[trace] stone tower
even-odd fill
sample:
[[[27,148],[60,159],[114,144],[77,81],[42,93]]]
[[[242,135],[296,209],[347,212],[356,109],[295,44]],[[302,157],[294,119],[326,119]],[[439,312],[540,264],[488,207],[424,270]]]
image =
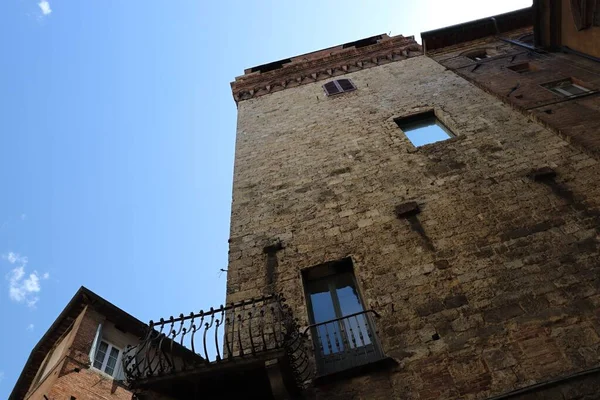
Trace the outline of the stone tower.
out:
[[[310,337],[316,374],[307,393],[318,398],[413,398],[417,399],[506,397],[533,398],[562,390],[574,395],[596,388],[600,326],[597,319],[600,296],[598,235],[600,196],[598,160],[554,132],[425,55],[412,37],[382,35],[252,68],[232,83],[238,118],[227,294],[228,303],[272,293],[282,293]],[[475,64],[491,55],[461,55]],[[510,30],[509,17],[499,17],[500,25]],[[522,21],[525,10],[511,18]]]

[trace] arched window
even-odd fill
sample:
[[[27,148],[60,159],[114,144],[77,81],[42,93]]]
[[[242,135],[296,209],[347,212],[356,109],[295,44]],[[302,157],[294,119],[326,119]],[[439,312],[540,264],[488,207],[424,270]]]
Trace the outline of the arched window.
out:
[[[322,86],[327,96],[338,94],[351,91],[356,90],[356,86],[348,79],[337,79],[339,80],[334,80],[327,83]]]

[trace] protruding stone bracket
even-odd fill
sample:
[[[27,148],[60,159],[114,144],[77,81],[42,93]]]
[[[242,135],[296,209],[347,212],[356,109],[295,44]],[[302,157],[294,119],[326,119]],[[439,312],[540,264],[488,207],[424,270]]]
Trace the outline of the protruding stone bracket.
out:
[[[409,222],[411,229],[415,232],[421,237],[424,247],[428,250],[433,252],[435,249],[431,240],[427,235],[424,230],[417,216],[420,212],[419,204],[414,201],[410,201],[396,206],[395,211],[397,218],[401,219],[405,219]]]
[[[263,247],[263,253],[266,254],[274,254],[281,250],[285,248],[285,247],[282,241],[278,240],[270,244]]]
[[[397,218],[402,219],[417,215],[420,211],[419,205],[415,201],[411,201],[396,206],[395,211]]]
[[[533,180],[537,182],[546,182],[554,180],[557,174],[556,173],[552,168],[548,167],[543,167],[536,169],[532,170],[528,176]]]
[[[593,207],[586,201],[585,197],[574,193],[565,183],[556,181],[555,178],[557,174],[551,167],[543,167],[538,169],[533,170],[529,175],[531,179],[548,187],[553,193],[555,195],[563,200],[577,211],[581,213],[584,219],[589,219],[594,221],[595,230],[600,233],[600,211]]]

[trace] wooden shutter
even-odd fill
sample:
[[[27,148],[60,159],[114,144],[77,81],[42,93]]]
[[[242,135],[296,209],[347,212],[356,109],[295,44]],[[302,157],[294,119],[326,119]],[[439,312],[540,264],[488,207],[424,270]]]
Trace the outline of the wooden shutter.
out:
[[[348,79],[339,79],[341,80],[337,80],[337,82],[342,90],[343,92],[354,90],[355,88],[351,81]]]
[[[582,30],[588,28],[596,23],[598,7],[598,0],[570,0],[571,10],[572,16],[577,30]]]
[[[323,87],[325,91],[328,96],[342,92],[342,90],[337,86],[335,81],[331,81],[331,82],[326,83]]]
[[[349,91],[355,90],[357,88],[353,84],[349,79],[339,79],[326,83],[323,87],[327,95],[332,95]]]

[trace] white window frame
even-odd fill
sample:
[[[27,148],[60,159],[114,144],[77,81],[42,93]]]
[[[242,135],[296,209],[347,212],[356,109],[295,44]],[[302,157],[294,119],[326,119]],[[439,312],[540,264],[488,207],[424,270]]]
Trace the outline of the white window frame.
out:
[[[592,90],[577,84],[569,80],[565,80],[547,84],[541,85],[555,94],[559,95],[563,97],[574,97],[581,96],[588,93],[592,92]],[[583,91],[585,93],[573,94],[562,88],[570,86],[578,89]]]
[[[570,83],[569,85],[559,86],[551,88],[551,90],[558,92],[563,95],[568,97],[581,95],[585,93],[583,93],[577,94],[573,94],[562,88],[562,87],[566,87],[571,86],[579,89],[585,92],[586,93],[591,91],[590,90],[574,83]]]
[[[121,364],[122,360],[123,350],[110,342],[102,338],[100,338],[96,347],[94,357],[92,361],[92,368],[101,372],[117,380],[120,369],[122,370]],[[108,346],[102,364],[100,368],[95,367],[96,355],[102,342],[106,343]],[[117,358],[114,368],[112,375],[105,371],[110,356],[111,350],[114,348],[119,352]]]

